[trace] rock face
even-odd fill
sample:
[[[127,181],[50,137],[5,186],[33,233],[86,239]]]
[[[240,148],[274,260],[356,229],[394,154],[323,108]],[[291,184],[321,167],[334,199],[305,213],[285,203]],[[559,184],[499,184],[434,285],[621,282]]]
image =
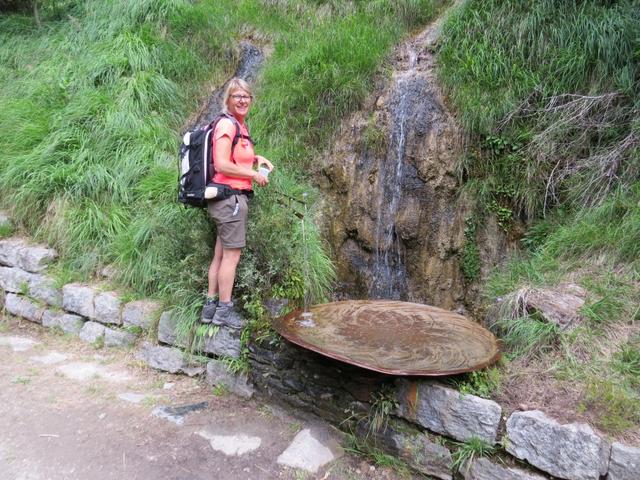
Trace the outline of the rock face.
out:
[[[496,437],[501,415],[501,407],[495,402],[472,395],[461,395],[458,391],[427,381],[408,381],[402,380],[397,383],[399,387],[398,394],[399,417],[415,422],[431,431],[445,435],[460,441],[465,441],[473,437],[482,439],[492,444],[496,442]]]
[[[611,450],[611,454],[609,470],[607,480],[637,480],[640,476],[640,448],[636,448],[617,443],[613,443]]]
[[[466,292],[458,258],[464,243],[465,220],[471,215],[470,203],[458,195],[459,185],[456,174],[456,165],[462,153],[462,135],[453,117],[446,109],[434,70],[435,58],[431,51],[437,39],[438,29],[432,26],[397,50],[393,67],[395,71],[388,85],[380,87],[369,99],[362,110],[345,120],[331,149],[321,157],[319,186],[323,193],[321,228],[333,251],[339,280],[338,293],[354,298],[386,298],[421,302],[447,309],[454,309],[463,304]],[[501,247],[495,253],[506,250],[504,237],[494,230],[496,237],[486,240]]]
[[[586,424],[575,424],[561,425],[554,420],[547,417],[540,411],[514,412],[507,422],[507,434],[508,438],[507,451],[519,459],[525,460],[536,467],[557,477],[569,480],[599,480],[601,476],[607,473],[610,450],[610,446],[602,439]]]

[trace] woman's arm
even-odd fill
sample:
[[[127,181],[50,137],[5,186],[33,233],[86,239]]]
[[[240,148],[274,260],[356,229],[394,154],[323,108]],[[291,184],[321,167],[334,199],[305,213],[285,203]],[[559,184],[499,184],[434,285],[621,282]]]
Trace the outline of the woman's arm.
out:
[[[261,186],[268,184],[268,179],[255,170],[238,165],[231,160],[231,154],[232,140],[229,136],[225,135],[216,140],[214,153],[215,163],[215,169],[226,176],[244,178],[250,178]]]

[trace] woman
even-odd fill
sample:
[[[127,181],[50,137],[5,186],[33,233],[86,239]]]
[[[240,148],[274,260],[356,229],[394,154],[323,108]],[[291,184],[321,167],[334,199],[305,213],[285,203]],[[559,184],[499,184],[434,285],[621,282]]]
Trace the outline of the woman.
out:
[[[215,174],[212,182],[227,185],[233,193],[227,198],[209,202],[208,210],[217,227],[217,236],[213,259],[209,268],[207,300],[202,312],[202,322],[228,326],[234,328],[241,328],[241,318],[234,310],[231,298],[236,270],[242,251],[246,244],[246,226],[249,196],[252,192],[252,182],[264,188],[268,183],[267,175],[254,170],[253,166],[266,167],[270,172],[274,166],[266,158],[256,155],[245,122],[253,97],[249,85],[242,79],[234,78],[229,83],[223,96],[222,107],[223,112],[230,117],[219,120],[212,136],[212,146]],[[237,133],[241,133],[237,143],[233,146]]]

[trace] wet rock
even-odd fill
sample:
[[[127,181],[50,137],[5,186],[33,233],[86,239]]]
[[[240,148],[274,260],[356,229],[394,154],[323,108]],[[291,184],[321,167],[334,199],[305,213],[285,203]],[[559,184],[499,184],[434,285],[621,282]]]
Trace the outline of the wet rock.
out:
[[[158,326],[158,340],[163,343],[186,348],[188,343],[184,340],[180,340],[176,330],[178,320],[172,311],[166,311],[161,314]]]
[[[95,322],[89,321],[84,324],[79,334],[80,339],[88,343],[93,344],[103,342],[105,334],[106,327],[102,324]]]
[[[62,291],[63,295],[63,308],[68,311],[84,316],[84,317],[94,319],[95,315],[94,299],[98,293],[95,288],[89,286],[76,283],[63,285]]]
[[[282,314],[289,302],[288,299],[272,298],[264,301],[264,306],[270,316],[274,318],[278,317]]]
[[[607,480],[637,480],[640,475],[640,448],[631,447],[617,442],[612,444],[609,471],[607,476]]]
[[[35,323],[42,323],[42,317],[45,311],[45,308],[26,298],[10,292],[6,297],[5,302],[5,310],[13,315],[19,316]]]
[[[105,328],[104,341],[104,345],[108,347],[126,348],[130,348],[135,344],[137,337],[134,333],[128,332],[123,330],[119,330],[110,328]]]
[[[104,324],[113,324],[117,325],[122,324],[121,312],[122,308],[122,303],[119,295],[115,292],[102,292],[96,294],[94,298],[94,313],[91,319]]]
[[[546,480],[546,477],[527,471],[517,468],[509,468],[497,465],[493,463],[487,458],[474,459],[471,464],[464,465],[460,471],[465,480]]]
[[[254,389],[246,374],[234,374],[228,371],[226,364],[217,360],[213,360],[207,363],[206,380],[212,385],[223,385],[233,394],[246,398],[251,398],[254,393]]]
[[[206,336],[201,340],[202,344],[202,352],[209,353],[219,356],[228,356],[234,358],[239,358],[241,351],[241,345],[240,332],[234,329],[223,327],[219,327],[212,337]]]
[[[161,303],[149,300],[139,300],[127,303],[124,308],[122,316],[122,319],[125,326],[135,326],[147,330],[151,327],[157,318],[161,308]]]
[[[85,322],[83,318],[77,315],[65,313],[66,312],[55,312],[47,309],[42,316],[42,325],[49,328],[59,328],[66,333],[69,333],[78,336],[84,326]]]
[[[610,450],[609,444],[601,438],[586,424],[572,424],[562,425],[554,420],[547,417],[540,411],[514,412],[508,420],[506,427],[509,441],[506,450],[517,458],[527,461],[539,469],[561,478],[571,480],[599,480],[601,476],[607,473]],[[562,451],[562,455],[557,454]]]
[[[429,381],[416,381],[398,380],[398,394],[399,416],[422,426],[434,432],[442,434],[460,441],[465,441],[473,437],[477,437],[491,443],[495,443],[502,410],[498,403],[472,395],[462,395],[457,391]]]

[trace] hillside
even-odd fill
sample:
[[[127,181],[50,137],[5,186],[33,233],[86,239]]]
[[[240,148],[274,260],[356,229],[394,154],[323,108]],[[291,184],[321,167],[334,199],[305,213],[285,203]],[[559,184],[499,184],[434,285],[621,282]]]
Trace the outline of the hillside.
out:
[[[106,266],[116,274],[110,279],[132,297],[153,296],[179,308],[185,331],[192,327],[203,300],[208,262],[212,255],[213,228],[204,211],[185,209],[176,203],[178,139],[195,114],[235,71],[239,61],[239,41],[248,41],[265,52],[266,60],[255,86],[256,100],[249,122],[259,151],[277,165],[269,187],[256,195],[249,232],[249,246],[240,264],[237,293],[254,326],[265,326],[264,298],[284,297],[293,305],[330,298],[336,271],[315,223],[319,192],[314,187],[315,158],[327,151],[344,117],[359,110],[378,84],[391,76],[389,56],[392,49],[438,16],[448,2],[436,0],[368,1],[209,0],[79,1],[40,2],[38,17],[11,2],[0,3],[0,204],[16,219],[15,231],[1,231],[0,235],[26,234],[53,245],[62,255],[56,271],[61,283],[100,277]],[[543,407],[562,419],[584,419],[612,435],[640,441],[640,10],[638,1],[469,1],[446,22],[437,49],[439,78],[466,137],[466,154],[458,162],[458,183],[473,202],[460,261],[466,285],[483,291],[480,304],[468,306],[504,341],[506,361],[494,368],[453,380],[466,391],[494,397],[515,409],[522,403]],[[563,331],[521,303],[528,291],[557,291],[560,284],[579,286],[584,299],[575,327]],[[487,273],[477,234],[487,222],[495,222],[518,253],[517,257]],[[308,194],[308,213],[301,222],[294,201]]]

